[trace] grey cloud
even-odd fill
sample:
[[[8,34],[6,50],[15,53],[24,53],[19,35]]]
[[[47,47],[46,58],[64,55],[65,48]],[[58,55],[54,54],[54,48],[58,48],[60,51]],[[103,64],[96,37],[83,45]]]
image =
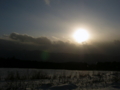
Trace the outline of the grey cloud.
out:
[[[99,43],[85,44],[80,44],[78,45],[70,42],[66,42],[61,40],[51,41],[49,38],[45,37],[41,37],[35,38],[31,36],[22,34],[15,33],[11,33],[9,37],[11,38],[6,40],[4,39],[0,40],[0,49],[4,49],[3,48],[7,50],[15,50],[13,49],[18,50],[46,50],[52,52],[57,52],[68,53],[83,54],[87,53],[87,54],[91,53],[89,54],[96,53],[100,53],[113,54],[118,55],[120,50],[120,46],[119,44],[115,45],[114,42],[110,43],[112,42],[107,43],[109,42],[102,43],[104,42]]]
[[[6,44],[4,43],[6,47],[4,47],[4,45],[0,47],[3,47],[8,49],[12,48],[10,49],[26,50],[24,49],[29,50],[46,50],[52,52],[58,52],[69,53],[73,53],[77,50],[78,46],[77,48],[76,45],[72,43],[59,40],[52,41],[46,37],[39,37],[35,38],[31,36],[23,34],[13,33],[12,32],[9,36],[10,40],[5,40]],[[4,42],[4,40],[1,41]],[[10,44],[11,42],[11,46]]]
[[[34,40],[33,37],[27,35],[23,35],[16,33],[11,33],[9,37],[14,40],[18,40],[24,42],[32,42]]]
[[[52,39],[57,40],[58,40],[60,39],[54,36],[52,36]]]
[[[14,40],[17,40],[23,42],[30,42],[38,44],[51,44],[51,42],[47,37],[43,37],[35,38],[31,36],[23,34],[13,33],[11,33],[9,37]]]
[[[35,41],[36,43],[41,44],[51,44],[51,42],[48,38],[44,37],[38,37],[40,38],[36,38]]]
[[[1,39],[0,40],[0,57],[8,57],[15,56],[17,58],[24,59],[28,60],[26,59],[33,60],[31,59],[39,60],[40,56],[40,52],[45,51],[58,53],[57,52],[63,53],[67,53],[78,54],[78,55],[83,57],[84,59],[84,55],[88,54],[93,55],[100,54],[115,55],[119,55],[120,49],[120,42],[119,40],[115,40],[115,41],[111,43],[112,42],[103,42],[88,44],[81,44],[77,45],[73,43],[69,42],[61,41],[62,40],[57,40],[52,42],[46,37],[41,37],[35,38],[31,36],[22,34],[15,33],[11,33],[9,36],[10,39],[5,39],[7,38]]]

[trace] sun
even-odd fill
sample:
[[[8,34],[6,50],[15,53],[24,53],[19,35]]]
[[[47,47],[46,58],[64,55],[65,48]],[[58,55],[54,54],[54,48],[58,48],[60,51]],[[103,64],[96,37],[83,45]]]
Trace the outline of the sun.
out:
[[[78,29],[74,32],[73,37],[74,38],[76,42],[80,43],[88,40],[89,38],[89,34],[87,30],[83,29]]]

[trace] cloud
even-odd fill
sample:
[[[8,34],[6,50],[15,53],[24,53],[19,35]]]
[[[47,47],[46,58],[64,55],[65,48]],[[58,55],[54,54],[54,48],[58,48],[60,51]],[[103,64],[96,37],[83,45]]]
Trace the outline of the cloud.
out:
[[[76,49],[75,44],[71,44],[71,43],[60,40],[57,38],[53,36],[55,38],[54,41],[52,41],[46,37],[41,37],[43,36],[35,38],[31,36],[25,34],[11,33],[9,36],[10,39],[15,41],[21,43],[22,48],[24,43],[25,46],[25,44],[29,46],[33,45],[32,46],[32,48],[39,50],[48,50],[54,52],[65,52],[63,53],[71,52],[75,52]],[[35,44],[37,45],[34,45]]]
[[[30,42],[38,44],[51,44],[51,41],[46,37],[41,37],[35,38],[31,36],[23,34],[13,33],[11,33],[9,37],[14,40],[16,40],[22,42]]]
[[[34,59],[39,60],[40,58],[40,52],[45,51],[57,53],[59,52],[62,53],[72,53],[73,55],[75,54],[83,57],[84,59],[84,55],[88,54],[93,55],[93,56],[98,54],[101,55],[107,55],[111,56],[118,55],[119,57],[120,47],[120,41],[118,40],[113,41],[112,43],[110,42],[93,42],[90,44],[81,44],[77,45],[77,44],[61,40],[59,40],[51,41],[49,38],[45,37],[37,37],[37,38],[24,34],[15,33],[11,33],[9,36],[7,35],[9,38],[9,39],[4,38],[0,39],[0,57],[8,57],[15,56],[16,58],[25,59]]]
[[[12,32],[9,36],[10,39],[8,39],[9,43],[8,44],[6,40],[5,42],[7,43],[5,44],[3,43],[1,47],[5,47],[4,48],[8,47],[9,50],[10,48],[9,49],[10,45],[12,48],[16,47],[16,49],[20,49],[25,50],[23,49],[32,50],[30,49],[35,50],[47,50],[51,52],[56,52],[71,53],[77,53],[81,54],[88,53],[112,53],[112,51],[119,51],[116,49],[120,48],[120,47],[116,47],[115,44],[111,43],[106,43],[108,42],[102,43],[104,42],[100,43],[92,43],[91,45],[87,44],[76,45],[75,43],[71,43],[71,42],[58,39],[57,38],[53,36],[53,38],[55,38],[52,42],[49,38],[41,36],[42,37],[36,37],[36,38],[29,35],[23,34],[13,33]],[[113,53],[117,54],[119,53],[115,52]],[[99,51],[104,50],[101,52]]]
[[[50,5],[50,0],[44,0],[47,5]]]
[[[58,40],[60,39],[54,36],[52,36],[52,39],[57,40]]]

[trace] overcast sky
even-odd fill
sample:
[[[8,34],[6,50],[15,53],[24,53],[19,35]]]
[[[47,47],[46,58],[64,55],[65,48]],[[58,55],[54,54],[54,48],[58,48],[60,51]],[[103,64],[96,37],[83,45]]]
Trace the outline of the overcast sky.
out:
[[[91,38],[91,40],[95,39],[96,40],[109,40],[120,39],[120,0],[0,0],[0,36],[6,34],[8,35],[14,32],[21,34],[26,34],[35,37],[45,36],[54,39],[68,40],[72,40],[72,35],[76,28],[86,28],[90,34]]]

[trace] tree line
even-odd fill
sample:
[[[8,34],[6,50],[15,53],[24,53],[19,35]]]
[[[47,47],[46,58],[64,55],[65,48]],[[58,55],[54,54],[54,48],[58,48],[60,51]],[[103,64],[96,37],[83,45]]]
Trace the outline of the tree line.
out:
[[[59,69],[74,70],[101,70],[105,71],[103,70],[112,71],[119,71],[120,69],[120,62],[113,61],[111,62],[98,62],[94,63],[80,62],[58,62],[60,63],[56,62],[46,62],[42,61],[28,60],[23,60],[17,59],[13,57],[11,58],[0,58],[0,68],[30,68],[45,69]]]

